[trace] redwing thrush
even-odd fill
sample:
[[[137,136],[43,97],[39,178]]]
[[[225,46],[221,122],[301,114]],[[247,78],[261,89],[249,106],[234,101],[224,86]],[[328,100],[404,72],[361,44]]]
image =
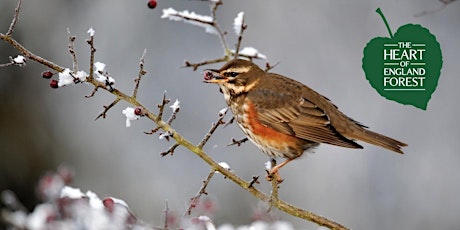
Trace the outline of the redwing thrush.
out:
[[[288,159],[269,170],[268,178],[274,177],[281,182],[278,170],[291,161],[302,155],[304,151],[317,146],[321,143],[325,143],[348,148],[364,148],[353,140],[359,140],[391,150],[398,153],[403,153],[401,149],[406,144],[394,139],[368,130],[367,127],[355,121],[344,114],[325,97],[299,82],[278,74],[266,72],[253,63],[245,60],[236,59],[226,63],[220,70],[206,70],[204,74],[205,83],[215,83],[219,85],[227,103],[231,109],[239,127],[257,147],[271,158],[281,157]]]

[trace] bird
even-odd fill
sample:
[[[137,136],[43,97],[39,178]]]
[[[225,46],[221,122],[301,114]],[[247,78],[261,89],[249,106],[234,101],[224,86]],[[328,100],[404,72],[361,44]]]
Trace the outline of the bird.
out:
[[[286,160],[266,171],[268,181],[276,179],[280,184],[283,180],[277,171],[285,165],[301,156],[305,152],[309,152],[322,143],[348,148],[360,149],[364,148],[355,141],[361,141],[387,149],[403,155],[402,147],[408,146],[407,144],[387,136],[371,131],[367,127],[344,114],[327,98],[302,83],[290,78],[263,70],[257,65],[250,61],[236,58],[227,62],[219,69],[206,69],[203,73],[205,83],[213,83],[218,85],[228,106],[231,110],[238,126],[252,143],[272,159],[281,158]]]

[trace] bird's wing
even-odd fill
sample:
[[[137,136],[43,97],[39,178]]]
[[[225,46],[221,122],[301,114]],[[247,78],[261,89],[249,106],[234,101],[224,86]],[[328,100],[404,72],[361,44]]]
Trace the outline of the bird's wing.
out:
[[[254,105],[257,112],[257,118],[259,122],[266,126],[283,133],[295,136],[302,139],[320,143],[326,143],[339,146],[353,148],[361,148],[363,147],[353,141],[346,138],[336,131],[330,122],[329,118],[324,109],[312,101],[302,96],[302,88],[294,84],[290,84],[289,81],[278,81],[276,77],[273,82],[278,83],[255,88],[248,93],[247,97]],[[279,92],[284,87],[284,94]]]

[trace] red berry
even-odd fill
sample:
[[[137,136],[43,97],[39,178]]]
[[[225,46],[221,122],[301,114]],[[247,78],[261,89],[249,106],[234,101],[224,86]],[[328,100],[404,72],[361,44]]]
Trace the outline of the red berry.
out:
[[[134,111],[134,114],[139,116],[142,115],[142,108],[140,107],[136,107]]]
[[[55,89],[59,87],[58,85],[58,81],[54,79],[52,80],[51,80],[50,84],[51,88],[55,88]]]
[[[113,199],[109,197],[103,199],[103,204],[106,209],[111,213],[112,213],[114,209],[115,203]]]
[[[152,9],[156,8],[157,4],[158,3],[154,0],[149,0],[147,6],[151,9]]]
[[[53,75],[53,73],[49,70],[45,70],[47,71],[42,72],[42,77],[48,79],[50,79]]]

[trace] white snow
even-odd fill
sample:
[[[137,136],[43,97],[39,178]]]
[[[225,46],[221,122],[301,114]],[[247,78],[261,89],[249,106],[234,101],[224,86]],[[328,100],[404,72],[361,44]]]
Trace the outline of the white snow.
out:
[[[239,54],[245,56],[246,56],[254,58],[267,59],[267,57],[263,54],[259,52],[258,51],[258,50],[252,47],[244,47],[243,49],[239,51]]]
[[[228,107],[224,107],[226,108],[221,109],[218,114],[219,116],[223,116],[227,113],[228,109]]]
[[[20,55],[17,56],[13,59],[14,63],[20,66],[22,66],[26,64],[26,58],[24,56]]]
[[[135,109],[131,107],[126,107],[122,112],[126,117],[126,127],[130,127],[131,126],[131,122],[132,120],[136,120],[140,119],[140,116],[134,113]]]
[[[94,31],[93,27],[90,27],[87,32],[92,38],[95,34],[95,29]]]
[[[68,186],[66,186],[62,188],[60,195],[61,198],[66,197],[73,199],[77,199],[81,198],[85,196],[81,191],[79,188],[75,188]]]
[[[67,68],[64,71],[59,73],[58,82],[58,86],[61,87],[66,85],[73,84],[74,82],[74,78],[71,74],[71,70]]]
[[[174,103],[172,104],[174,105],[168,106],[175,112],[177,112],[180,108],[180,102],[177,98]]]
[[[244,21],[244,12],[240,12],[234,20],[233,27],[234,31],[236,35],[240,35],[241,31]]]
[[[163,13],[161,17],[162,18],[168,18],[169,20],[178,21],[182,21],[196,26],[203,27],[207,33],[215,34],[219,34],[216,30],[213,25],[213,20],[211,16],[200,15],[195,13],[196,12],[189,12],[188,10],[182,11],[180,12],[172,8],[167,8],[169,9],[163,9]]]

